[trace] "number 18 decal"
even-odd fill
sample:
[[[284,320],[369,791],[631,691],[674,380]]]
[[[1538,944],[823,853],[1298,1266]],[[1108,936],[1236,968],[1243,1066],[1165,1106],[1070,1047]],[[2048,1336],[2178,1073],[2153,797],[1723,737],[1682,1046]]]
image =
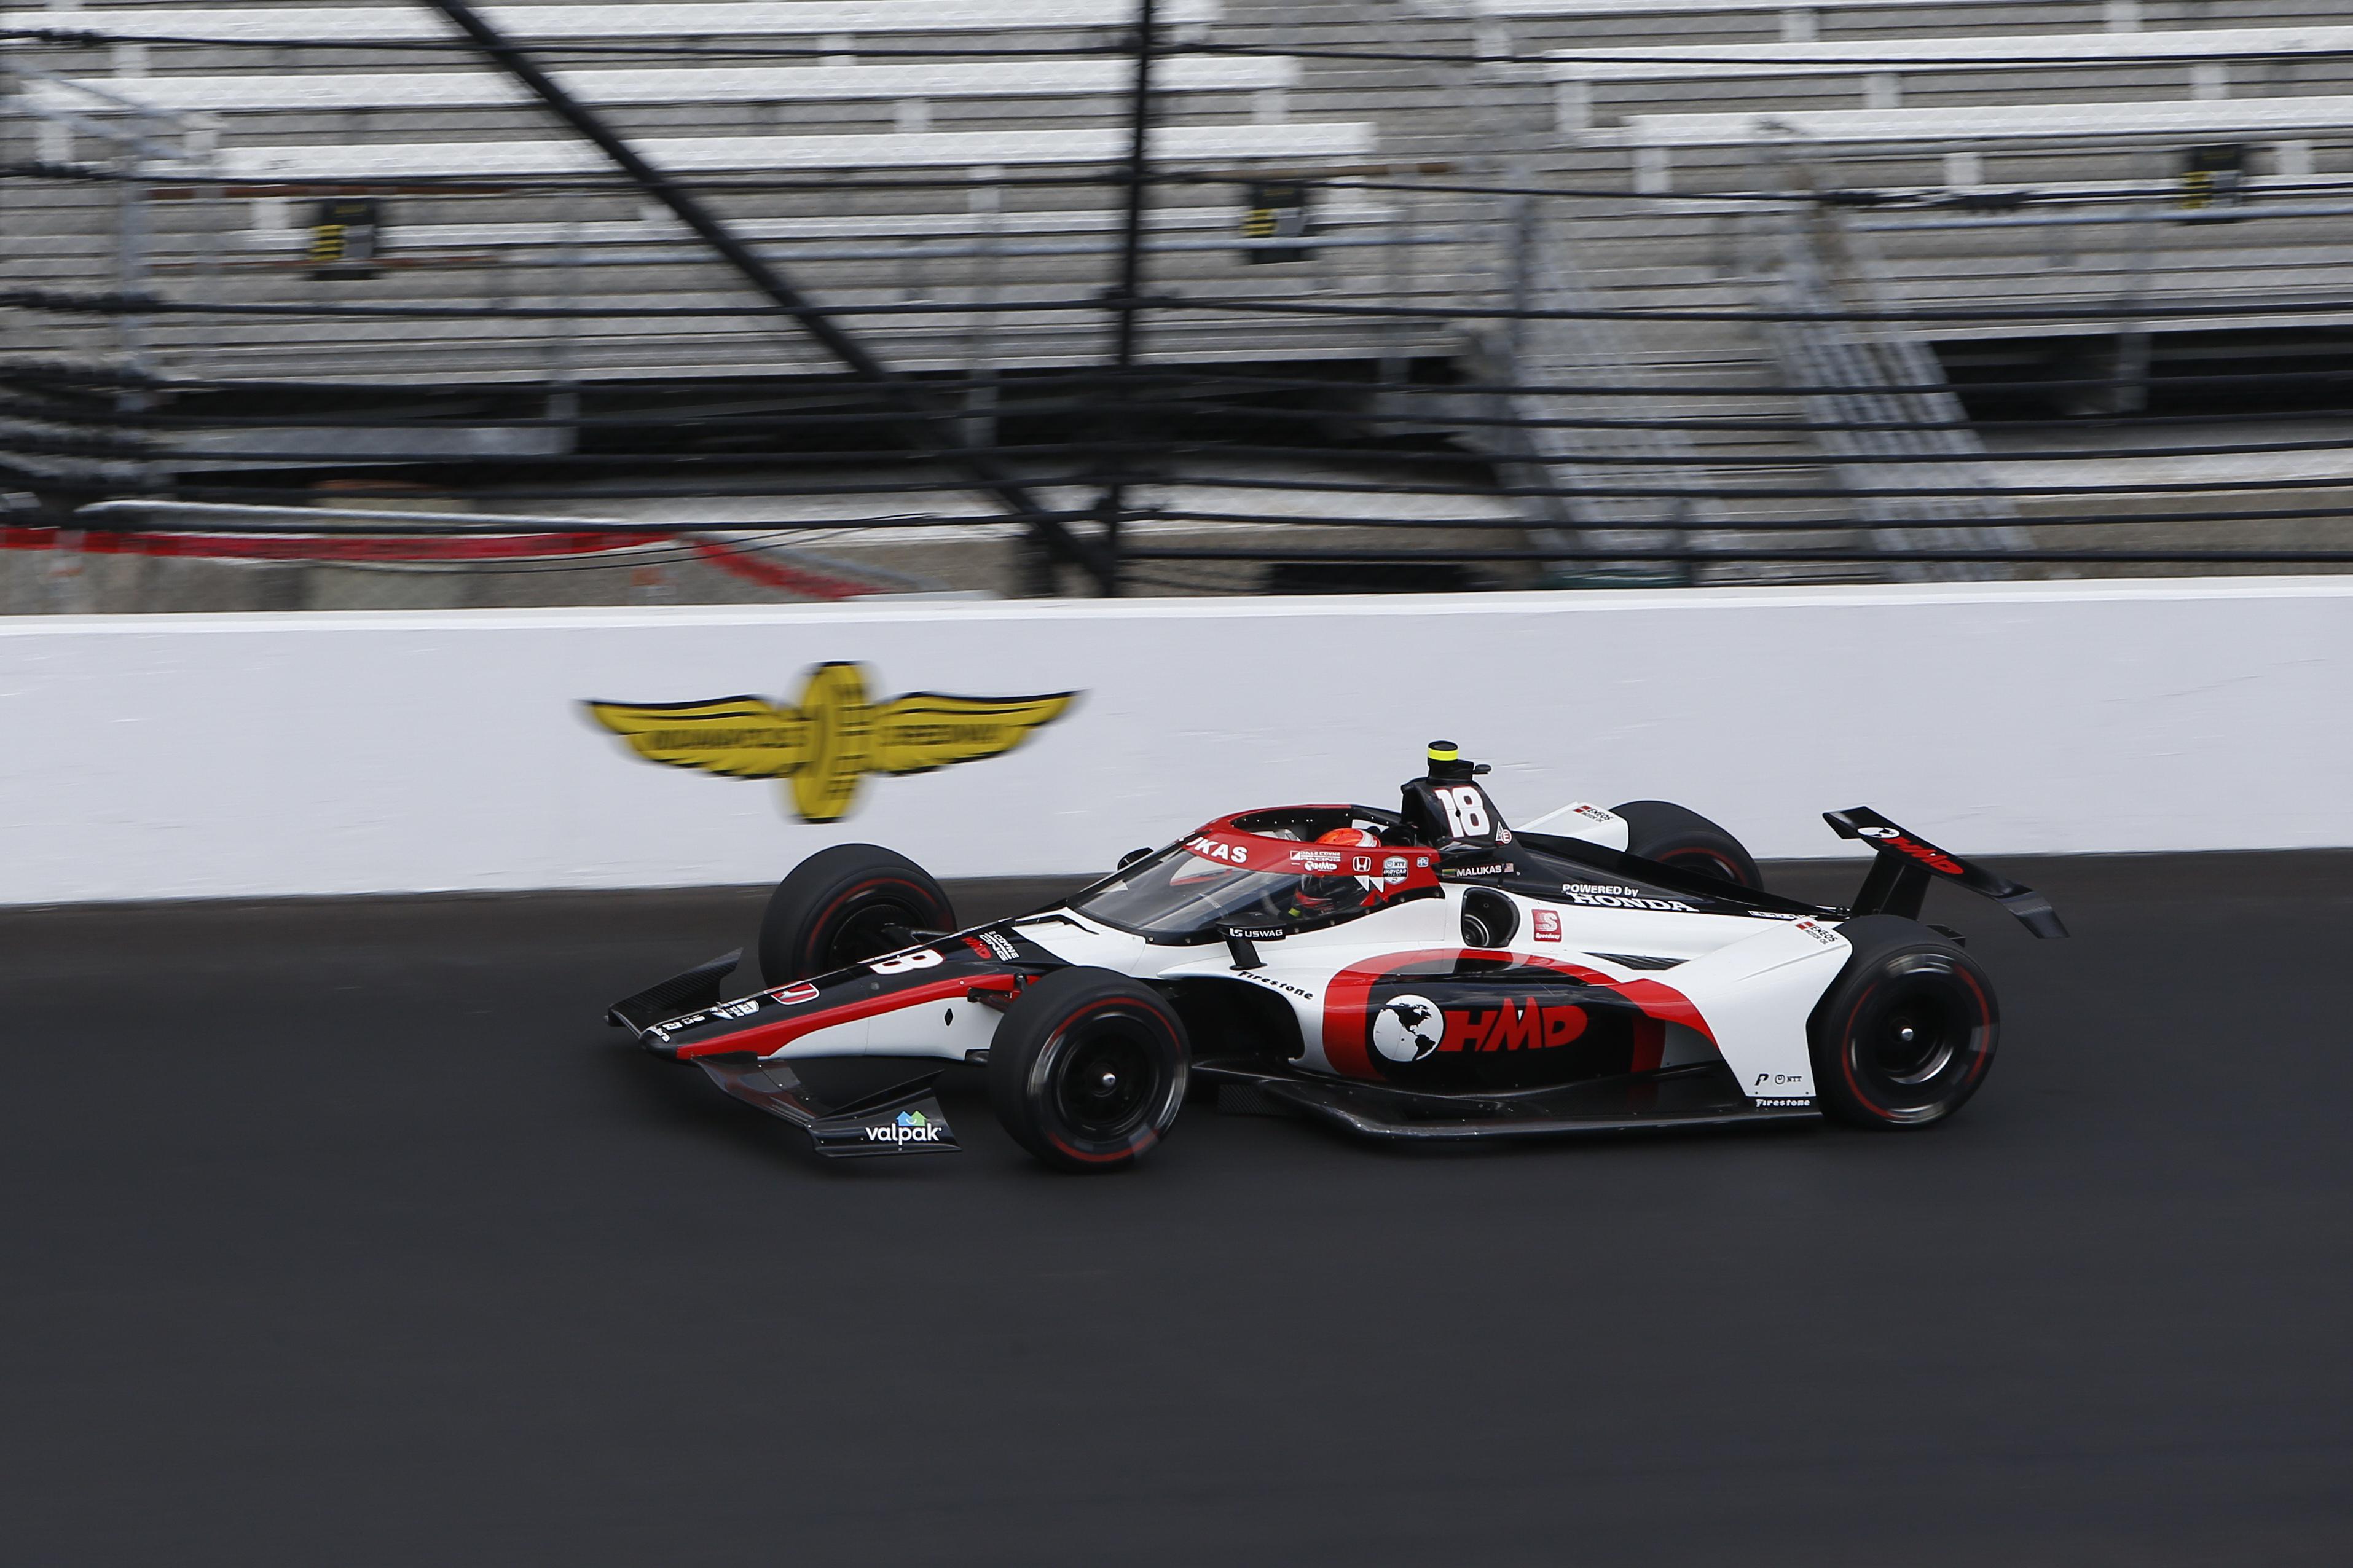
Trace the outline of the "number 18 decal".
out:
[[[886,975],[902,973],[940,964],[944,956],[936,950],[921,950],[875,961],[867,965],[873,973]]]
[[[1451,834],[1458,839],[1481,837],[1490,833],[1492,826],[1482,791],[1475,784],[1436,788],[1435,793],[1446,812]]]

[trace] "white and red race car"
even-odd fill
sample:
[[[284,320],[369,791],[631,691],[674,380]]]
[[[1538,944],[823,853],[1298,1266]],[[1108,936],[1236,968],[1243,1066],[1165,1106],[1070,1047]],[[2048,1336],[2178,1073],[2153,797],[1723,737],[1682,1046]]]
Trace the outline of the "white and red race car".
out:
[[[1954,934],[1919,922],[1926,888],[1942,879],[2001,903],[2040,937],[2066,934],[2049,901],[1861,808],[1826,815],[1834,830],[1878,852],[1852,909],[1817,906],[1764,891],[1748,852],[1706,818],[1663,802],[1570,806],[1514,830],[1450,742],[1433,742],[1426,774],[1405,784],[1398,810],[1334,805],[1264,808],[1221,818],[1037,913],[960,931],[939,884],[905,858],[871,845],[830,847],[796,868],[772,896],[758,941],[764,990],[723,1001],[734,953],[617,1003],[607,1015],[661,1058],[696,1063],[729,1093],[805,1129],[827,1155],[896,1155],[956,1149],[934,1087],[947,1063],[984,1064],[993,1109],[1016,1141],[1049,1164],[1083,1172],[1131,1165],[1167,1134],[1190,1090],[1215,1090],[1222,1109],[1307,1116],[1385,1140],[1474,1139],[1830,1116],[1871,1128],[1922,1127],[1952,1114],[1981,1085],[1995,1051],[1999,1016],[1990,983]],[[822,1091],[829,1065],[862,1061],[873,1092]]]

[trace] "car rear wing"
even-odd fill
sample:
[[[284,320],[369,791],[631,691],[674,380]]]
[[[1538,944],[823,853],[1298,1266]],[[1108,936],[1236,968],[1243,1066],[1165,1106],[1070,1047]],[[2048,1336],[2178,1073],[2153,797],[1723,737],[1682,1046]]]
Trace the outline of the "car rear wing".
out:
[[[2001,905],[2038,938],[2063,938],[2069,934],[2046,896],[1939,848],[1866,806],[1823,814],[1826,821],[1842,837],[1860,840],[1875,851],[1875,858],[1853,905],[1853,915],[1886,913],[1917,921],[1932,878],[1952,883]]]

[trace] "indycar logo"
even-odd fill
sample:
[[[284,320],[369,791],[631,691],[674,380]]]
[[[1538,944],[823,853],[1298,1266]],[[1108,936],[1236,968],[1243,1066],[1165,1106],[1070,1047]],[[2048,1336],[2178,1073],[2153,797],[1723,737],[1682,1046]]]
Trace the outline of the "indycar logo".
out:
[[[1858,829],[1860,835],[1895,850],[1934,869],[1951,875],[1963,875],[1966,869],[1960,863],[1943,852],[1912,838],[1893,828],[1870,826]]]
[[[868,702],[865,671],[854,662],[818,665],[808,676],[797,707],[747,695],[682,703],[631,704],[592,700],[585,704],[595,721],[625,739],[636,755],[658,764],[694,769],[731,778],[781,780],[789,810],[806,822],[832,822],[848,815],[865,774],[920,773],[998,756],[1018,748],[1032,732],[1063,716],[1079,693],[1003,698],[968,698],[918,691],[881,704]]]
[[[942,1135],[942,1124],[930,1119],[923,1110],[900,1111],[892,1122],[864,1128],[864,1135],[868,1142],[901,1144],[914,1142],[938,1142]]]

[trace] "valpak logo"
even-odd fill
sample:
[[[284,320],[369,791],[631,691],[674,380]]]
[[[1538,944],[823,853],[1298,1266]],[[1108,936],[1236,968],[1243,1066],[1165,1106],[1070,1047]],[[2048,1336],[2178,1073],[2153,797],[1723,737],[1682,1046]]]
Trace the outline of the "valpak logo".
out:
[[[940,1142],[943,1124],[931,1120],[921,1110],[900,1111],[892,1122],[867,1127],[863,1133],[870,1142],[902,1144]]]
[[[746,695],[681,703],[635,704],[591,700],[585,705],[596,723],[624,738],[637,756],[659,764],[693,769],[730,778],[781,780],[790,813],[808,822],[833,822],[849,814],[863,776],[913,773],[1001,756],[1068,711],[1080,694],[1070,692],[1025,697],[974,698],[918,691],[881,704],[868,702],[866,671],[854,662],[820,665],[809,674],[797,707]]]

